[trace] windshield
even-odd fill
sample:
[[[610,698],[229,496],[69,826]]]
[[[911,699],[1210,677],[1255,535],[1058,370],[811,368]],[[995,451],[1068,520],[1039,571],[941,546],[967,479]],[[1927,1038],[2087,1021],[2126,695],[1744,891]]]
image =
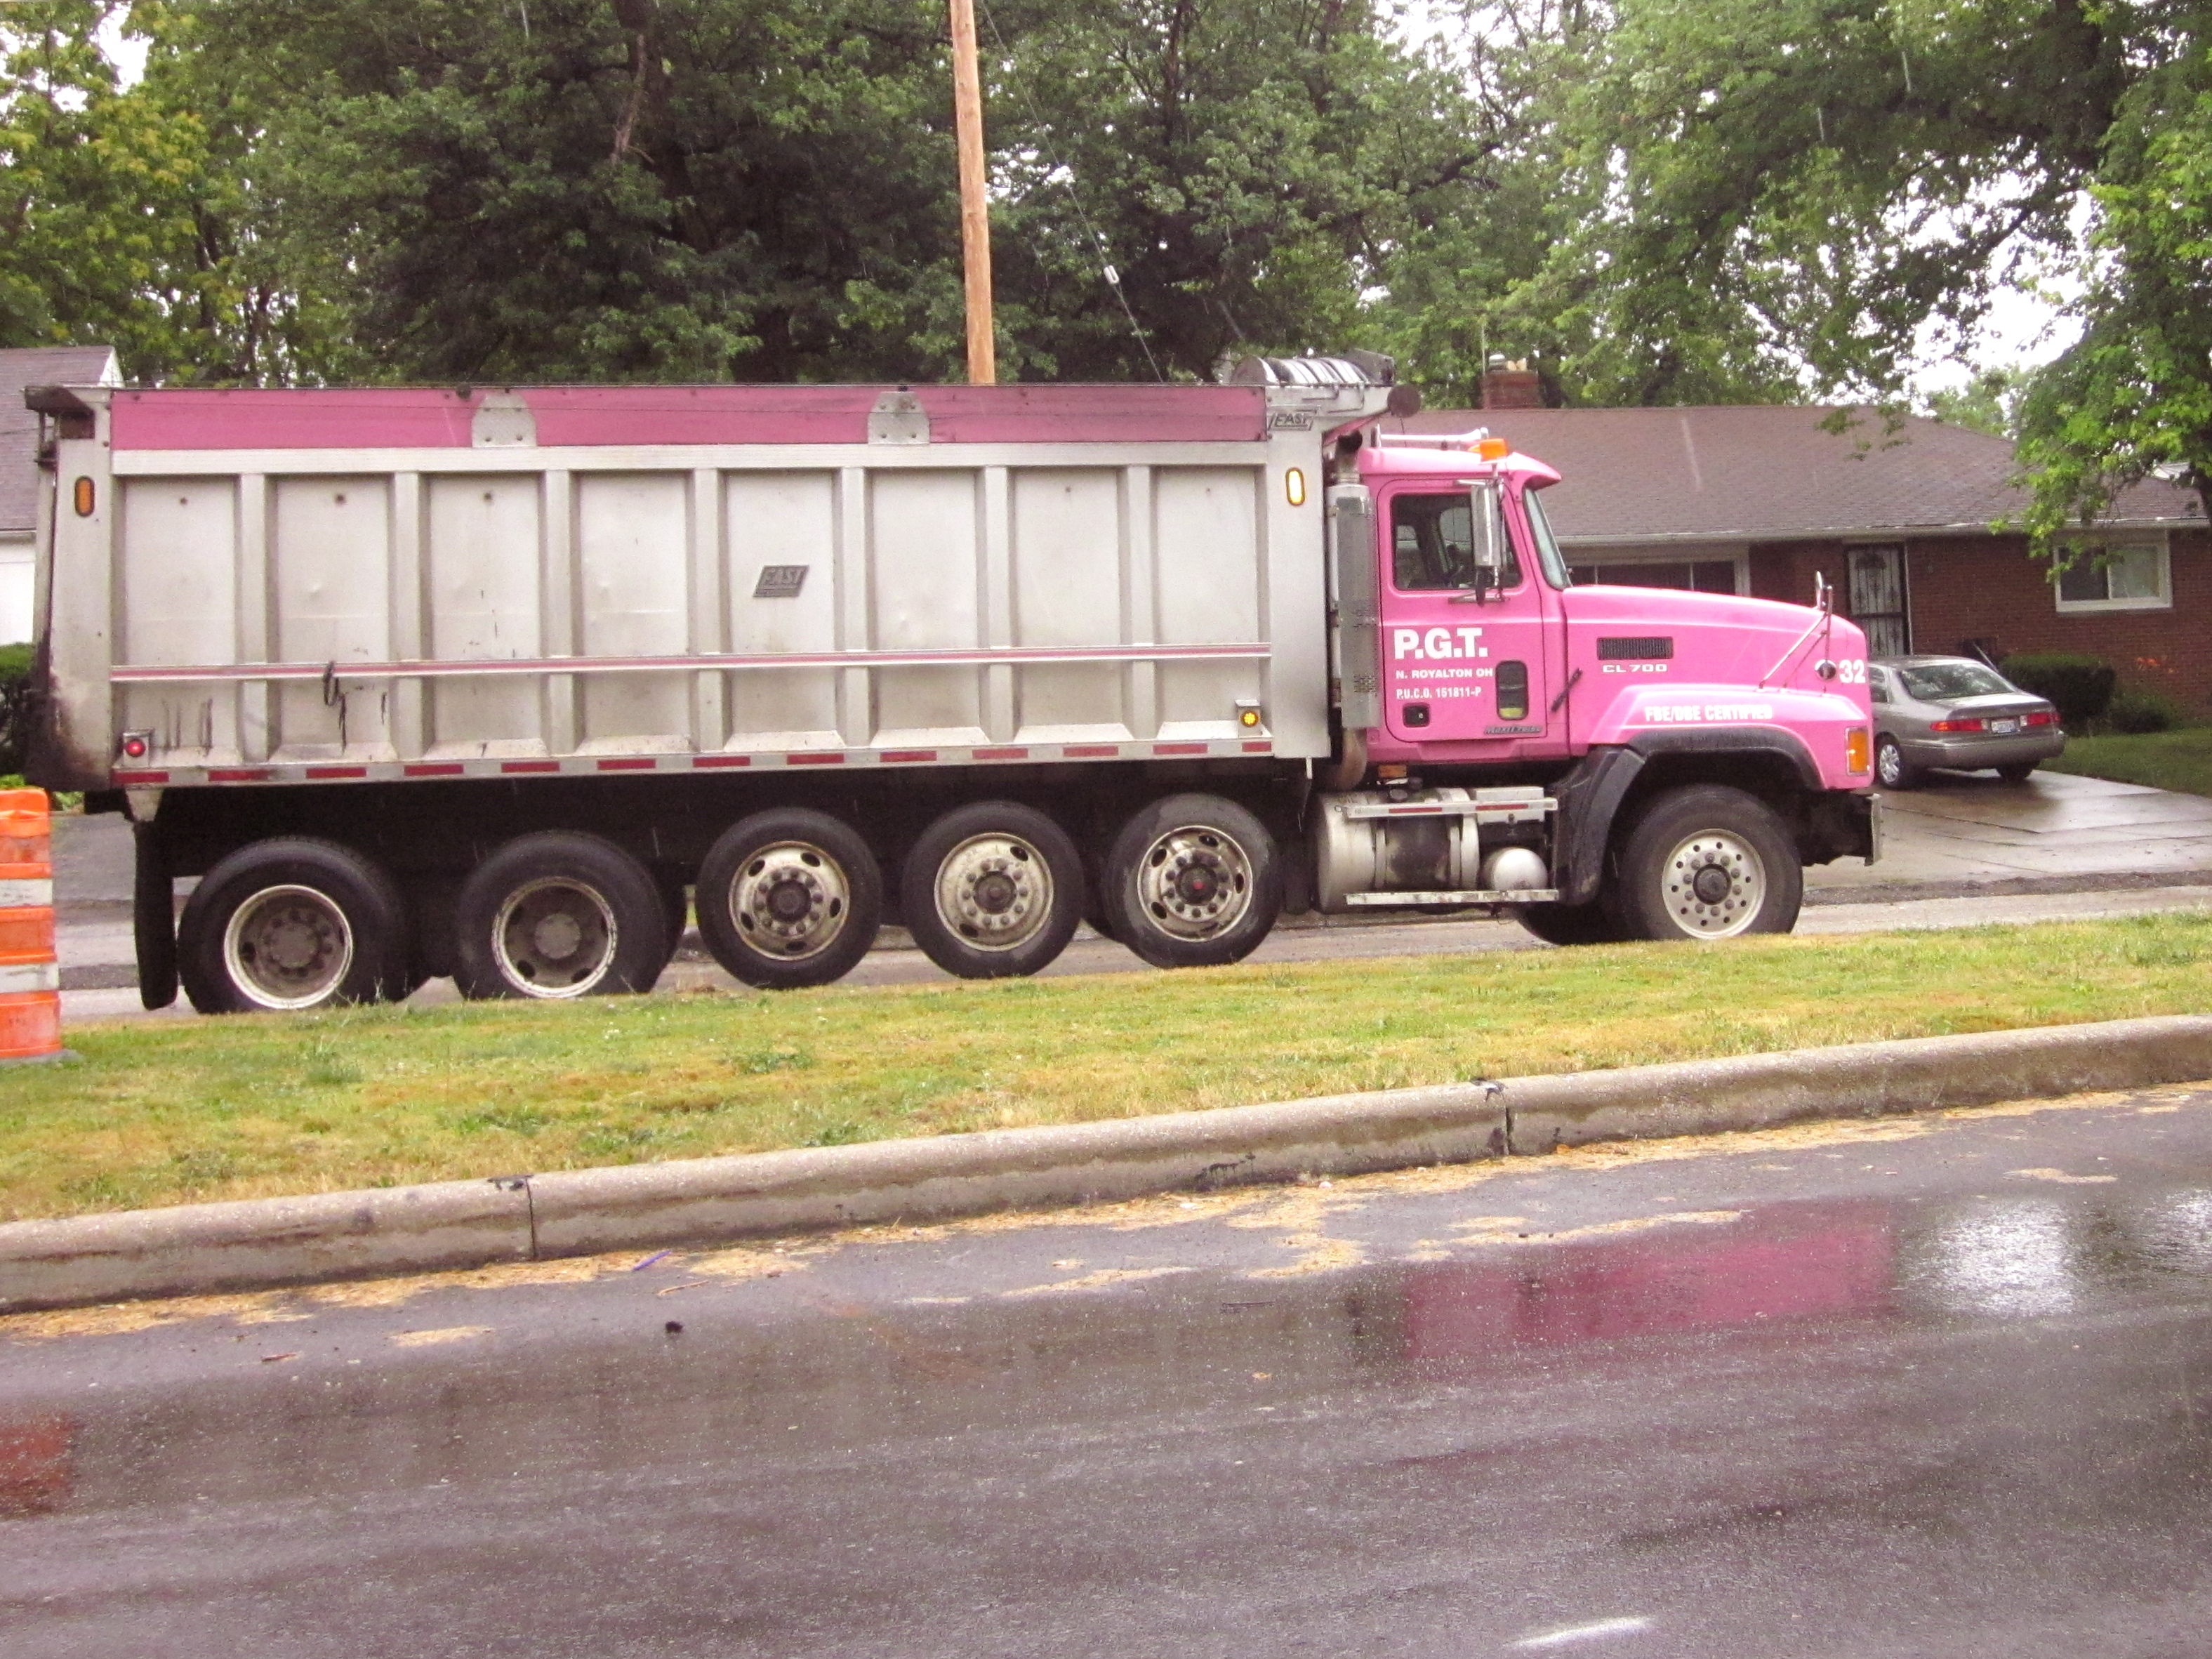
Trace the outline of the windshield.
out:
[[[1571,586],[1571,578],[1538,495],[1533,488],[1523,490],[1522,499],[1545,578],[1554,588],[1563,590]]]
[[[1898,667],[1896,671],[1906,693],[1918,701],[1942,702],[1971,696],[2017,692],[2016,689],[1991,669],[1981,664],[1964,660]]]

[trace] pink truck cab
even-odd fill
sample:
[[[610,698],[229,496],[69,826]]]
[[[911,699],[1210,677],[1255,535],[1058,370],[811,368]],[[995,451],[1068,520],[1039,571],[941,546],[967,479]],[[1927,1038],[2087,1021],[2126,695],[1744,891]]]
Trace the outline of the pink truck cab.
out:
[[[1802,891],[1799,864],[1879,854],[1875,804],[1868,794],[1871,718],[1863,633],[1822,602],[1813,609],[1741,597],[1572,583],[1539,493],[1561,480],[1554,470],[1481,433],[1405,438],[1370,430],[1338,446],[1337,525],[1342,722],[1358,761],[1393,780],[1435,783],[1515,771],[1542,778],[1558,810],[1547,851],[1552,895],[1511,908],[1534,932],[1563,943],[1630,937],[1723,937],[1792,926]]]
[[[836,981],[895,919],[946,972],[981,978],[1036,973],[1086,923],[1164,968],[1239,961],[1288,913],[1487,909],[1554,940],[1722,939],[1793,926],[1807,863],[1875,854],[1863,637],[1826,608],[1572,583],[1540,505],[1554,471],[1480,434],[1412,441],[1380,429],[1407,400],[1386,358],[1252,360],[1219,386],[33,388],[42,423],[36,696],[28,775],[135,823],[141,998],[241,1012],[398,997],[446,975],[469,997],[563,998],[650,988],[694,917],[705,947],[740,981],[775,988]]]

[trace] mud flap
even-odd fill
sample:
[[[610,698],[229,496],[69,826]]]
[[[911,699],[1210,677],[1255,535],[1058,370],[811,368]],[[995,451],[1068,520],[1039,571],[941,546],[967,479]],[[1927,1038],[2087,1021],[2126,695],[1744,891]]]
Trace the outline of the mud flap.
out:
[[[133,923],[139,988],[143,1006],[150,1011],[168,1007],[175,1002],[179,989],[178,957],[171,870],[155,825],[149,823],[134,823],[135,865]]]
[[[1646,763],[1643,756],[1624,748],[1594,748],[1552,791],[1559,805],[1553,877],[1562,906],[1586,905],[1597,899],[1611,825],[1625,797]]]

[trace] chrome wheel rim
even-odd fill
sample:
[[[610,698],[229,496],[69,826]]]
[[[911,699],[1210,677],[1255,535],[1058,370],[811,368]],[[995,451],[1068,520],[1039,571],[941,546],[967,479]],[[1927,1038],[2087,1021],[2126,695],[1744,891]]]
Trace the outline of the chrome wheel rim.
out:
[[[342,908],[326,893],[302,884],[281,884],[257,891],[234,910],[224,931],[223,951],[226,972],[240,994],[258,1006],[276,1011],[307,1008],[327,1000],[344,981],[355,957],[354,933]]]
[[[1254,878],[1250,862],[1241,844],[1218,830],[1201,824],[1173,829],[1155,841],[1136,868],[1138,905],[1159,931],[1185,940],[1207,940],[1233,927],[1249,914],[1253,900]]]
[[[994,951],[1012,951],[1029,942],[1044,928],[1053,910],[1054,886],[1046,860],[1034,846],[1018,836],[997,832],[970,837],[952,848],[940,863],[934,888],[937,915],[951,932],[974,948]]]
[[[822,954],[842,935],[851,915],[850,887],[842,866],[820,848],[801,842],[785,842],[761,848],[750,856],[729,890],[729,914],[740,938],[757,952],[781,960],[804,960]]]
[[[1765,864],[1755,848],[1738,836],[1725,831],[1706,831],[1682,839],[1668,854],[1662,867],[1662,895],[1668,915],[1686,936],[1711,939],[1731,937],[1747,930],[1762,909],[1767,896],[1768,879]]]
[[[534,998],[556,999],[583,995],[598,985],[611,969],[618,944],[618,929],[611,907],[599,892],[574,880],[549,877],[526,884],[507,896],[495,921],[492,943],[502,975],[517,991]]]
[[[1878,745],[1876,758],[1878,781],[1887,787],[1895,787],[1902,772],[1901,753],[1894,742],[1885,742]]]

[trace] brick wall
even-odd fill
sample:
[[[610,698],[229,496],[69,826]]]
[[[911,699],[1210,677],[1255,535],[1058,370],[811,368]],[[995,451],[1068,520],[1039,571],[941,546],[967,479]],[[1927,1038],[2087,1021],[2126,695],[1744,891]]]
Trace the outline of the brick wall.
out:
[[[2212,713],[2212,539],[2202,530],[2174,532],[2169,539],[2172,605],[2169,610],[2060,614],[2043,565],[2027,557],[2024,538],[1996,535],[1908,540],[1908,597],[1913,649],[1952,653],[1970,638],[1994,639],[1999,654],[2031,650],[2085,651],[2115,665],[2124,685],[2167,696],[2197,715]],[[1814,571],[1823,572],[1838,591],[1838,609],[1847,613],[1844,544],[1838,541],[1754,544],[1750,552],[1751,592],[1756,596],[1800,604],[1813,602]]]

